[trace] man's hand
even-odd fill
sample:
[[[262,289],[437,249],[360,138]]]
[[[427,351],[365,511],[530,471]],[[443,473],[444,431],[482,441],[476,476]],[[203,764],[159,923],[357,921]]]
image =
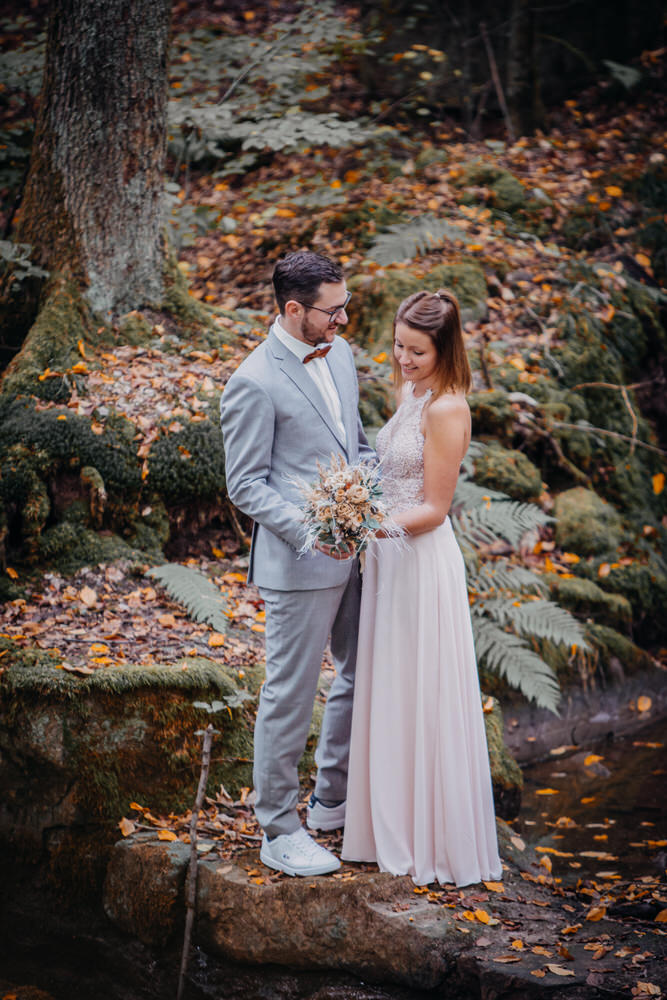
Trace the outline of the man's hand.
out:
[[[342,550],[342,549],[331,545],[319,542],[316,542],[314,546],[315,549],[332,558],[340,561],[349,559],[354,556],[354,551],[351,549]]]

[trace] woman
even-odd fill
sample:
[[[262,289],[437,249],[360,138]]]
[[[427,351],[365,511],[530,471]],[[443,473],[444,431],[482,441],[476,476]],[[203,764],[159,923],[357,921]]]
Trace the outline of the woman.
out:
[[[465,394],[472,384],[456,298],[445,290],[416,292],[400,304],[394,324],[394,371],[399,390],[397,412],[377,436],[377,451],[382,463],[384,495],[396,521],[407,534],[402,542],[375,538],[366,552],[352,727],[343,859],[377,862],[382,871],[411,875],[416,884],[451,883],[465,885],[501,876],[487,748],[463,562],[448,516],[462,459],[470,442],[471,422]]]

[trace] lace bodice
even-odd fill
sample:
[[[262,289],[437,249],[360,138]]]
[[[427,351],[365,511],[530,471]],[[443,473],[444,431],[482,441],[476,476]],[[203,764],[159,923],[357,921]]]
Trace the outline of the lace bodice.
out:
[[[383,495],[391,513],[396,513],[418,505],[424,501],[423,438],[420,427],[423,408],[431,393],[430,389],[421,397],[414,396],[411,388],[394,415],[378,433],[376,444],[376,450],[381,463]]]

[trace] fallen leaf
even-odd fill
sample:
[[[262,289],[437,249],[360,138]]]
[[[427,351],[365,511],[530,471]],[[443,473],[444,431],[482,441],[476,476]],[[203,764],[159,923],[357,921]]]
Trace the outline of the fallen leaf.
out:
[[[520,939],[514,939],[510,946],[514,949],[519,951],[525,948],[524,942]]]
[[[164,841],[174,841],[178,839],[177,835],[172,831],[164,829],[159,830],[157,835],[159,840]]]
[[[592,907],[586,914],[585,919],[589,921],[598,921],[602,919],[606,914],[606,907],[603,905],[597,905]]]
[[[97,602],[97,594],[93,589],[86,585],[79,591],[78,597],[86,606],[92,608]]]
[[[650,710],[652,703],[652,699],[648,696],[643,695],[637,698],[637,710],[641,713]]]
[[[530,974],[534,976],[539,978],[543,978],[546,976],[546,972],[544,970],[540,969],[535,969],[537,970],[531,970]]]
[[[513,963],[518,962],[522,960],[522,956],[517,954],[506,954],[498,956],[493,959],[495,962],[504,963]]]
[[[558,976],[574,976],[575,974],[573,970],[570,970],[558,965],[552,964],[547,964],[546,967],[550,972]]]
[[[127,818],[123,817],[120,821],[118,825],[120,829],[123,836],[126,837],[130,835],[135,832],[136,828],[135,823],[131,820]]]
[[[667,922],[667,909],[663,909],[654,917],[655,921],[660,922]]]
[[[216,632],[211,634],[208,640],[208,645],[213,648],[218,648],[224,645],[226,641],[224,634]]]
[[[536,795],[552,795],[559,794],[559,790],[554,789],[550,788],[544,788],[536,790]]]
[[[652,477],[652,482],[653,490],[654,494],[658,495],[662,493],[664,489],[665,483],[665,473],[658,473]]]
[[[499,892],[504,892],[504,886],[502,882],[486,882],[486,881],[482,883],[488,891]]]
[[[164,627],[176,627],[176,617],[172,614],[165,614],[161,615],[157,618],[158,623]]]
[[[589,766],[594,763],[596,763],[603,760],[605,758],[603,756],[595,754],[589,754],[584,761],[584,766]]]
[[[7,566],[9,567],[6,567],[6,573],[13,579],[18,579],[19,575],[17,571],[11,567]]]

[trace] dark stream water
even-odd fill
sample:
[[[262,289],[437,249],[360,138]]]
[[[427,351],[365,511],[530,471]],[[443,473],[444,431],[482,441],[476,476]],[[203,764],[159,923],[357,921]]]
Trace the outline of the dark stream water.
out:
[[[525,768],[521,815],[513,826],[528,844],[555,849],[568,857],[550,853],[554,875],[569,884],[579,878],[633,879],[664,872],[667,864],[667,719],[632,736],[558,755],[551,753],[550,760]]]
[[[522,812],[512,826],[528,844],[552,849],[553,874],[567,884],[581,877],[625,881],[662,872],[667,864],[667,770],[666,757],[667,719],[627,739],[551,755],[549,760],[526,768]],[[56,1000],[167,1000],[175,997],[179,954],[157,958],[137,942],[124,938],[100,915],[92,914],[83,932],[81,917],[45,910],[39,895],[19,908],[0,928],[0,998],[9,992],[8,984],[35,984]],[[350,976],[315,973],[292,973],[276,968],[257,971],[214,960],[195,950],[190,963],[191,985],[186,989],[185,1000],[414,1000],[444,996],[441,990],[434,993],[364,984]]]

